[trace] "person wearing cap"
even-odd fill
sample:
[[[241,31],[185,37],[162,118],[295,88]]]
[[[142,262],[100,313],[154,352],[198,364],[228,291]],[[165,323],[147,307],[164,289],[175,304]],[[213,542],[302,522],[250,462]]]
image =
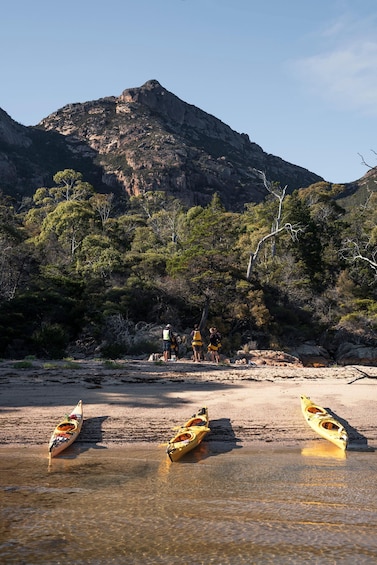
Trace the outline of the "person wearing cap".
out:
[[[163,340],[163,357],[165,362],[166,362],[170,359],[171,355],[171,342],[172,336],[171,325],[167,324],[163,330],[162,336]]]

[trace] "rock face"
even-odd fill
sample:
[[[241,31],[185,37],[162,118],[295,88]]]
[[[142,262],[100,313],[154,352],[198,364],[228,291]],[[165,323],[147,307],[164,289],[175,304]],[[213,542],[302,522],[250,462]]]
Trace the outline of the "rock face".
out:
[[[216,191],[227,209],[242,210],[245,202],[258,202],[264,199],[266,191],[256,169],[263,170],[269,179],[288,186],[289,191],[320,181],[320,176],[267,154],[257,144],[250,142],[247,135],[237,133],[218,119],[193,106],[186,103],[165,89],[154,79],[139,88],[126,89],[119,97],[109,97],[81,104],[69,104],[41,121],[38,127],[46,131],[58,132],[66,137],[73,153],[90,158],[101,166],[105,183],[110,187],[119,186],[129,195],[139,195],[151,190],[162,190],[178,198],[187,205],[207,204]]]
[[[377,366],[377,347],[372,347],[361,344],[356,344],[345,342],[339,346],[336,352],[336,360],[337,364],[342,366],[349,365]]]
[[[156,80],[150,80],[141,87],[127,89],[118,97],[112,96],[93,101],[67,105],[47,117],[34,127],[26,127],[13,121],[5,112],[0,109],[0,179],[2,191],[18,199],[32,195],[39,186],[53,186],[52,176],[58,171],[69,167],[78,171],[100,192],[112,192],[116,194],[139,195],[151,190],[160,190],[172,195],[188,206],[208,204],[215,192],[219,194],[224,205],[228,210],[241,211],[247,202],[258,203],[266,197],[266,190],[257,171],[263,171],[268,179],[288,188],[288,192],[324,180],[316,174],[265,152],[245,134],[239,134],[215,117],[181,100],[161,86]],[[359,180],[347,185],[339,198],[352,198],[359,188]]]
[[[293,366],[300,367],[304,366],[300,359],[283,351],[267,350],[259,350],[252,350],[246,353],[242,350],[238,351],[234,362],[238,365],[268,366]]]
[[[30,146],[32,142],[25,127],[13,121],[7,113],[0,109],[0,174],[1,184],[7,186],[15,186],[18,182],[18,174],[16,165],[8,148],[12,147],[15,152],[19,151],[21,152]]]
[[[73,152],[71,146],[67,141],[66,137],[57,132],[51,131],[47,132],[35,127],[26,127],[12,120],[10,116],[0,109],[0,186],[2,191],[18,200],[32,196],[37,188],[44,186],[53,186],[52,176],[58,171],[67,168],[71,168],[83,173],[87,181],[92,183],[99,190],[107,191],[107,187],[102,181],[102,171],[92,158],[86,158]]]
[[[377,366],[377,347],[368,345],[360,344],[344,341],[338,345],[331,356],[329,352],[325,347],[313,344],[309,344],[305,343],[291,351],[291,354],[299,359],[304,367],[328,367],[336,364],[340,366],[356,365],[363,366]]]
[[[237,133],[218,119],[192,105],[186,103],[165,89],[154,79],[138,88],[127,89],[118,97],[108,97],[85,103],[69,104],[42,120],[36,127],[26,127],[16,123],[4,111],[0,115],[0,172],[3,190],[14,196],[31,196],[39,186],[52,186],[52,177],[57,171],[72,168],[83,173],[85,180],[92,183],[97,191],[139,195],[151,190],[161,190],[177,198],[188,206],[208,203],[216,191],[226,208],[232,210],[242,210],[245,202],[258,202],[264,199],[266,192],[257,170],[262,170],[269,180],[288,186],[288,192],[322,180],[318,175],[265,152],[245,134]]]
[[[298,347],[291,351],[292,355],[300,359],[301,362],[304,367],[327,367],[334,363],[333,362],[328,351],[324,347],[314,344],[303,343]]]

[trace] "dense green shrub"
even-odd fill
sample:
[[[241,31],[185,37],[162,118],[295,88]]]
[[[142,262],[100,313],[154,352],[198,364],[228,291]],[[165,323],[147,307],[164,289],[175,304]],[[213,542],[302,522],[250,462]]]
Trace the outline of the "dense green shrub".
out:
[[[40,329],[34,331],[32,335],[32,340],[35,346],[37,353],[40,357],[55,359],[64,358],[66,348],[69,342],[68,334],[65,328],[59,324],[55,323],[44,323]]]

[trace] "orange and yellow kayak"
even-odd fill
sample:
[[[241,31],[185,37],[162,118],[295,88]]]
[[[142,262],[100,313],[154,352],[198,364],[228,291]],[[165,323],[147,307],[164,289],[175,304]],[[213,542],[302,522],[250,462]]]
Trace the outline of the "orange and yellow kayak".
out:
[[[301,406],[304,417],[312,429],[317,432],[320,436],[336,445],[341,449],[346,450],[348,443],[348,434],[344,426],[322,407],[312,402],[309,397],[302,395],[301,398]]]
[[[49,458],[53,457],[59,454],[74,442],[80,433],[83,421],[83,409],[82,400],[80,400],[70,414],[65,416],[65,417],[55,428],[50,438],[49,445]]]
[[[174,462],[178,460],[184,455],[199,445],[205,436],[210,430],[209,426],[208,411],[207,407],[203,407],[197,412],[187,421],[180,427],[175,435],[169,442],[167,446],[167,454],[170,460]]]

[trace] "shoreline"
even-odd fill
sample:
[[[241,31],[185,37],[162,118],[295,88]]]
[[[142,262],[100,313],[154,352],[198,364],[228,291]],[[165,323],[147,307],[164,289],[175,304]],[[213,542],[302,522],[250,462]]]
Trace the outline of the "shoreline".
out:
[[[217,365],[205,362],[195,363],[185,360],[163,364],[142,360],[127,360],[108,362],[93,360],[79,360],[74,362],[33,360],[28,367],[22,368],[19,361],[0,362],[0,447],[42,446],[47,443],[55,425],[82,399],[84,408],[84,422],[82,430],[74,445],[96,448],[106,446],[143,446],[159,445],[169,440],[173,434],[172,427],[180,425],[202,406],[208,406],[211,431],[204,440],[211,451],[224,452],[244,446],[304,447],[313,441],[325,442],[310,429],[301,412],[300,395],[304,394],[331,411],[346,423],[349,429],[351,444],[363,441],[371,449],[377,449],[377,425],[374,409],[377,373],[377,367],[353,366],[326,368],[306,368],[294,366],[267,366]]]

